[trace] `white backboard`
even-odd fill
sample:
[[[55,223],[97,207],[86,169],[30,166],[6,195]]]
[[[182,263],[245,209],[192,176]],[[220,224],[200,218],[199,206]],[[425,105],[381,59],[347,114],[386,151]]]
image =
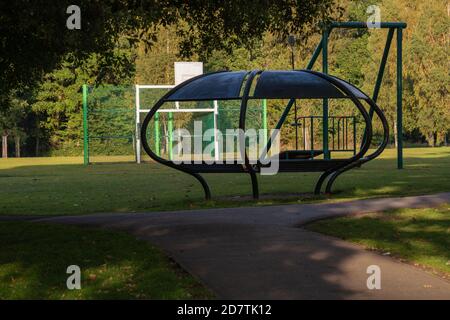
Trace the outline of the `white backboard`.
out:
[[[201,62],[175,62],[174,64],[175,78],[175,85],[177,85],[193,77],[203,74],[203,63]]]

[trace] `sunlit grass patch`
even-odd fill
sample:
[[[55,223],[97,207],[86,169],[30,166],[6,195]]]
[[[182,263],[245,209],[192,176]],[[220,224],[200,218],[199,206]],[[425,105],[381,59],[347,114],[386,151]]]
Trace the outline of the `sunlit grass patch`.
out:
[[[432,209],[405,209],[376,213],[365,214],[360,216],[348,217],[319,221],[307,226],[308,229],[337,237],[360,244],[369,249],[376,250],[424,267],[430,268],[450,279],[450,203],[441,207]]]

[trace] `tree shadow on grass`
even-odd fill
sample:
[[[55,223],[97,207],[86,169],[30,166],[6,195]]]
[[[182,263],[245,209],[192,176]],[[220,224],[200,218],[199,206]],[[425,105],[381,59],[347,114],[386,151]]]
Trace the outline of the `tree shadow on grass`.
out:
[[[418,284],[409,285],[410,277],[404,277],[402,273],[412,271],[402,266],[388,266],[389,271],[385,277],[383,291],[368,290],[366,284],[367,278],[366,267],[373,264],[382,266],[393,262],[388,259],[380,259],[378,255],[368,254],[359,248],[341,241],[297,228],[286,220],[286,214],[290,215],[289,207],[278,207],[274,213],[262,212],[255,209],[239,212],[231,212],[227,209],[219,209],[207,212],[192,211],[129,215],[112,215],[51,218],[54,223],[86,224],[116,230],[124,230],[163,249],[187,271],[199,278],[221,298],[230,299],[310,299],[409,298],[409,290],[401,288],[412,288]],[[282,221],[277,221],[277,216],[282,216]],[[419,281],[428,281],[423,279],[419,275]],[[418,275],[412,272],[411,276]]]
[[[103,231],[66,226],[49,225],[26,222],[1,222],[0,227],[0,242],[2,246],[0,253],[0,299],[180,299],[207,298],[212,295],[195,280],[180,269],[158,250],[141,241],[137,241],[128,235],[118,232]],[[69,265],[78,265],[81,269],[81,290],[67,290],[66,281],[70,274],[65,273]]]
[[[361,269],[361,273],[350,276],[359,280],[359,288],[348,286],[346,281],[349,277],[341,267],[351,261],[355,251],[347,247],[338,246],[334,242],[314,234],[291,227],[280,227],[255,224],[240,223],[232,216],[217,221],[204,217],[201,222],[190,216],[176,218],[167,220],[163,224],[151,221],[151,217],[132,218],[125,222],[104,224],[109,228],[124,229],[162,248],[188,271],[199,278],[221,298],[226,299],[346,299],[359,296],[361,292],[368,293],[365,289],[365,270]]]

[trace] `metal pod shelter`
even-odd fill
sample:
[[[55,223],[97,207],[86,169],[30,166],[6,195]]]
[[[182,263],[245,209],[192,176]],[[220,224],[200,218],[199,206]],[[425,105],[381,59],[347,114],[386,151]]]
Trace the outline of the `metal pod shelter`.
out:
[[[248,102],[252,99],[288,99],[287,104],[275,128],[280,129],[283,125],[296,99],[349,99],[362,116],[365,125],[364,134],[361,145],[358,151],[348,158],[331,159],[328,147],[328,109],[323,114],[324,131],[323,140],[323,150],[312,154],[308,151],[304,152],[298,150],[286,151],[293,156],[283,157],[276,155],[272,156],[273,161],[278,161],[278,172],[323,172],[316,184],[315,189],[316,194],[320,193],[324,182],[328,178],[325,191],[329,193],[335,180],[340,174],[375,158],[383,151],[388,142],[389,132],[387,121],[382,111],[371,98],[350,83],[336,77],[322,73],[309,70],[279,71],[255,71],[216,72],[195,77],[182,83],[171,90],[160,99],[146,116],[142,124],[141,133],[141,138],[144,150],[154,160],[160,163],[189,174],[196,178],[202,184],[207,200],[211,197],[210,187],[200,173],[236,173],[240,172],[249,174],[251,178],[253,197],[259,198],[258,182],[256,175],[265,166],[270,166],[270,163],[250,163],[248,153],[245,147],[241,149],[244,161],[240,163],[236,162],[205,162],[175,163],[174,161],[162,158],[150,148],[147,130],[150,122],[160,108],[167,102],[183,102],[236,100],[240,101],[240,112],[238,128],[245,132]],[[383,140],[373,153],[367,154],[372,140],[372,119],[363,102],[376,114],[381,121],[383,128]],[[265,150],[270,149],[272,136],[267,142]],[[323,158],[317,158],[318,154],[323,154]]]

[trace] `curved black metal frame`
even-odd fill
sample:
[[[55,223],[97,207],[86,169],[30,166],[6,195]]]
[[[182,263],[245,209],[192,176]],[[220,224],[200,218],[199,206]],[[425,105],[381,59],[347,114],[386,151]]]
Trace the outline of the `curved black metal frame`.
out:
[[[149,113],[145,117],[141,127],[141,139],[143,148],[152,159],[160,163],[175,169],[189,174],[198,180],[204,189],[205,197],[207,200],[211,199],[211,192],[209,187],[206,181],[202,176],[195,172],[191,170],[187,169],[175,164],[171,161],[160,157],[153,152],[150,148],[148,144],[146,133],[149,123],[157,111],[165,102],[165,98],[169,97],[173,93],[181,87],[206,75],[199,75],[188,80],[184,82],[178,86],[170,90],[154,105]],[[225,71],[219,71],[214,73],[227,72]]]
[[[371,98],[366,95],[365,101],[367,102],[369,106],[377,115],[381,121],[383,128],[383,139],[381,143],[376,150],[369,155],[365,157],[361,157],[350,163],[346,165],[336,169],[327,171],[322,174],[317,183],[315,189],[315,194],[320,194],[321,189],[324,182],[329,175],[329,178],[325,190],[326,193],[331,193],[332,186],[337,177],[343,173],[353,168],[358,167],[367,162],[375,158],[382,153],[386,146],[388,142],[389,138],[389,128],[387,120],[382,111],[378,106]],[[365,138],[362,145],[360,150],[362,150],[363,146],[367,145],[367,148],[363,154],[364,155],[368,150],[372,137],[372,132],[367,132],[367,126],[366,131],[364,135]],[[365,119],[366,121],[366,126],[372,123],[372,119],[369,115],[369,119]],[[323,76],[334,80],[332,77],[322,74],[315,72],[319,76]],[[339,80],[350,85],[352,85],[344,80],[337,77],[333,77]]]
[[[372,129],[371,120],[369,115],[361,103],[351,91],[341,84],[338,80],[343,81],[343,80],[336,77],[332,77],[328,75],[310,70],[305,70],[308,72],[327,80],[334,85],[343,92],[351,99],[363,116],[366,124],[365,133],[365,138],[360,149],[358,153],[349,158],[347,161],[340,165],[325,171],[319,178],[316,184],[314,194],[320,194],[322,186],[328,176],[332,175],[335,172],[347,166],[352,163],[356,163],[360,159],[362,158],[369,149],[372,138]],[[335,179],[334,178],[329,187],[331,191],[332,184]]]
[[[326,193],[330,193],[333,183],[340,174],[375,158],[383,151],[388,142],[389,130],[387,121],[382,111],[373,100],[359,90],[365,97],[364,99],[381,120],[384,132],[384,137],[382,142],[376,150],[368,156],[364,157],[368,150],[372,139],[372,120],[366,109],[360,101],[350,89],[346,87],[343,83],[350,84],[346,81],[333,76],[309,70],[295,70],[309,73],[319,77],[327,81],[343,93],[347,98],[351,99],[363,117],[366,125],[364,139],[358,152],[349,158],[338,161],[334,160],[298,160],[298,162],[311,163],[311,161],[334,161],[335,165],[327,169],[322,173],[317,182],[314,191],[316,194],[320,194],[324,182],[329,178],[325,189]],[[159,108],[165,103],[167,98],[180,88],[202,77],[213,74],[214,73],[208,73],[189,79],[165,94],[152,108],[143,121],[141,129],[141,140],[144,149],[151,158],[157,162],[191,175],[199,181],[203,188],[206,200],[211,198],[211,191],[205,179],[196,171],[188,167],[176,164],[172,161],[160,157],[153,152],[149,146],[146,133],[148,128],[149,123]],[[264,71],[259,70],[255,70],[246,73],[242,81],[241,86],[245,85],[241,98],[241,104],[239,122],[239,141],[244,141],[243,145],[240,145],[240,151],[241,157],[244,156],[244,161],[242,172],[247,172],[251,178],[253,196],[256,200],[259,196],[258,183],[256,173],[258,169],[258,165],[255,166],[250,163],[245,144],[245,135],[244,137],[247,106],[250,93],[255,77]],[[228,71],[213,72],[220,73]]]
[[[382,111],[371,98],[368,97],[366,101],[369,105],[371,109],[373,109],[381,121],[382,123],[384,135],[383,134],[383,139],[381,143],[375,151],[366,157],[362,158],[355,162],[350,164],[347,166],[335,171],[330,177],[327,183],[325,191],[327,193],[331,193],[332,185],[338,176],[343,173],[355,167],[358,167],[367,162],[375,158],[382,153],[386,146],[389,140],[389,128],[387,120]]]
[[[245,124],[247,107],[249,96],[250,90],[252,86],[255,76],[262,72],[259,70],[255,70],[250,73],[246,82],[242,97],[240,110],[239,129],[239,141],[241,142],[240,149],[240,154],[244,153],[244,159],[245,167],[250,175],[252,184],[252,188],[253,198],[259,198],[259,193],[258,184],[256,174],[252,165],[250,164],[247,151],[245,147],[245,134],[244,136],[245,128]]]

